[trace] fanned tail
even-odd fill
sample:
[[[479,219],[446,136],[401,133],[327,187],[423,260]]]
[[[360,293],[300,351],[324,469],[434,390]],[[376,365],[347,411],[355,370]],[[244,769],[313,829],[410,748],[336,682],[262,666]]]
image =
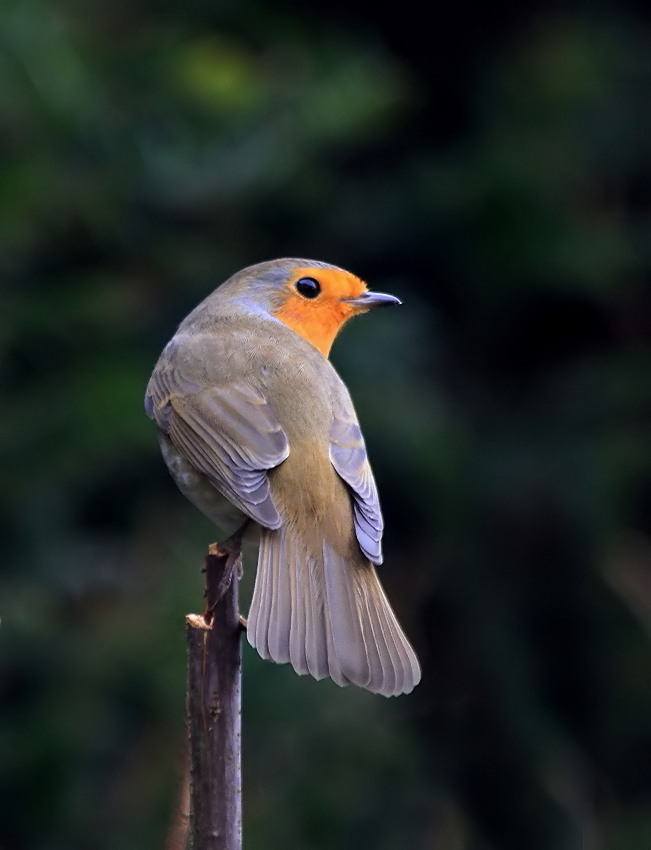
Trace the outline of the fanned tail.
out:
[[[355,563],[350,563],[325,542],[319,557],[308,555],[288,525],[276,531],[265,529],[261,532],[258,565],[247,630],[248,641],[263,657],[279,663],[290,663],[297,673],[320,679],[328,676],[340,686],[353,684],[387,697],[410,692],[420,680],[420,667],[415,654],[398,623],[381,586],[373,565],[361,555]]]

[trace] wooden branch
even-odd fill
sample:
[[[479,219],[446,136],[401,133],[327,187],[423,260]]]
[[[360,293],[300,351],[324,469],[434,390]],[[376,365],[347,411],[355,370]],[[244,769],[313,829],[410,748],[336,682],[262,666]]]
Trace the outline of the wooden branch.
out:
[[[187,711],[190,757],[191,792],[190,797],[190,831],[193,850],[242,850],[241,809],[241,627],[238,608],[238,578],[235,572],[239,565],[239,553],[213,544],[206,558],[206,574],[207,602],[205,615],[187,615],[188,675]]]
[[[177,803],[170,826],[164,850],[186,850],[188,841],[190,806],[190,770],[188,753],[186,751],[183,760],[181,783]]]

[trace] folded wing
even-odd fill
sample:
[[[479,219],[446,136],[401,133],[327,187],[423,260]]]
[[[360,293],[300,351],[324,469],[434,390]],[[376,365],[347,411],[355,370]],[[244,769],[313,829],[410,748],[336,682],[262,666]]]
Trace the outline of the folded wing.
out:
[[[267,471],[279,465],[289,454],[288,440],[273,410],[260,390],[247,384],[231,383],[224,387],[213,386],[201,389],[186,379],[176,367],[158,367],[151,379],[145,400],[146,412],[167,435],[178,450],[235,506],[262,526],[273,529],[281,527],[282,522],[270,493]]]
[[[354,416],[335,415],[331,426],[329,456],[332,464],[339,475],[351,488],[354,501],[354,519],[356,536],[361,549],[370,561],[378,565],[382,563],[382,551],[381,542],[383,531],[383,522],[377,489],[366,451],[364,440],[358,423]]]

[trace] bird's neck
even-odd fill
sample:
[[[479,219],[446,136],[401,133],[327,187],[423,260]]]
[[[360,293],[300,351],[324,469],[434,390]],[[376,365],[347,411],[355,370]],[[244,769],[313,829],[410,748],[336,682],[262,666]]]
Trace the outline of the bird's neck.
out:
[[[336,337],[343,325],[352,315],[351,311],[346,309],[345,305],[341,305],[341,309],[332,308],[328,310],[318,311],[309,308],[313,305],[307,305],[307,309],[299,302],[294,301],[284,304],[282,308],[275,313],[275,317],[309,342],[327,358]]]

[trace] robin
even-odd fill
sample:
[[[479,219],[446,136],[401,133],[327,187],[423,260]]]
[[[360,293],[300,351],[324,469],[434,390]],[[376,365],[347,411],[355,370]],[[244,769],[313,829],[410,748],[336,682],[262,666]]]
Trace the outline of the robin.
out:
[[[365,283],[351,273],[327,263],[302,259],[279,259],[247,267],[222,284],[188,315],[164,350],[152,374],[145,396],[146,414],[156,422],[163,457],[179,489],[202,512],[239,542],[246,528],[259,530],[258,564],[246,635],[263,658],[292,665],[295,671],[319,679],[329,676],[339,685],[353,684],[386,696],[410,692],[420,680],[420,665],[386,598],[374,566],[382,563],[383,522],[376,486],[350,395],[328,358],[335,336],[350,318],[378,306],[401,303],[395,296],[369,291]]]

